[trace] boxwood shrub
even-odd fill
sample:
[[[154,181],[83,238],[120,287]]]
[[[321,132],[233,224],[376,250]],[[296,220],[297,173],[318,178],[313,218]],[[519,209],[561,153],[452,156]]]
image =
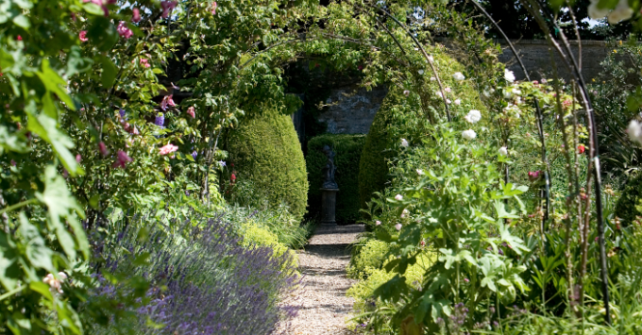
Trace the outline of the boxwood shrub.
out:
[[[345,135],[324,134],[313,138],[308,142],[308,148],[306,160],[308,172],[308,179],[310,187],[309,196],[309,211],[312,216],[321,212],[321,193],[320,189],[324,178],[321,171],[326,164],[327,159],[322,150],[326,144],[336,152],[335,163],[337,170],[335,178],[340,190],[337,195],[336,219],[339,224],[355,223],[360,216],[359,179],[359,166],[360,158],[365,142],[366,136],[361,134],[355,135]]]
[[[269,110],[261,113],[253,113],[241,122],[239,128],[232,132],[227,139],[227,148],[231,162],[236,172],[237,182],[251,182],[257,196],[264,196],[268,201],[270,208],[277,208],[283,203],[288,205],[291,213],[300,220],[306,212],[308,187],[306,167],[303,152],[290,116]]]

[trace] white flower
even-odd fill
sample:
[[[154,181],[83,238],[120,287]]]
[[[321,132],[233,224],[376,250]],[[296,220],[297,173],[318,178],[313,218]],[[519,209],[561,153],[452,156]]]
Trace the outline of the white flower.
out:
[[[465,76],[460,72],[456,72],[453,76],[455,80],[461,81],[465,79]]]
[[[428,54],[428,59],[430,62],[434,62],[434,60],[433,56],[429,55]]]
[[[515,81],[515,76],[513,72],[507,69],[505,69],[504,77],[506,80],[507,81],[511,83]]]
[[[463,131],[462,134],[463,138],[467,140],[472,140],[476,138],[476,134],[474,130],[470,129],[469,130]]]
[[[436,76],[435,78],[434,76],[430,78],[430,81],[436,81]]]
[[[398,193],[395,197],[396,200],[399,201],[403,200],[403,196],[399,194]]]
[[[418,74],[421,75],[423,75],[424,74],[424,70],[418,70]]]
[[[607,18],[610,24],[615,24],[622,21],[627,20],[631,18],[633,14],[633,10],[628,6],[628,0],[620,0],[618,4],[614,10],[609,14],[608,14]]]
[[[457,99],[453,102],[457,105],[461,105],[461,99]]]
[[[469,112],[464,118],[466,121],[473,124],[478,122],[481,120],[482,116],[480,111],[478,110],[470,110]]]
[[[403,94],[406,96],[409,96],[410,92],[409,90],[404,90]]]
[[[504,146],[499,149],[499,153],[504,156],[508,156],[508,151],[506,146]]]
[[[408,147],[409,145],[408,141],[405,139],[401,139],[401,146],[404,147]]]
[[[446,99],[446,103],[449,104],[453,103],[452,102],[450,99]]]
[[[598,8],[598,2],[600,2],[596,0],[592,0],[591,3],[588,8],[588,14],[591,19],[593,19],[598,20],[603,18],[608,15],[610,9],[606,8]]]
[[[421,169],[416,169],[417,174],[420,175],[424,175],[424,171]]]
[[[380,226],[381,225],[381,221],[378,221],[378,219],[375,223],[376,226]]]
[[[512,98],[512,91],[506,90],[506,88],[503,92],[505,93],[503,94],[505,99],[509,99]]]
[[[401,230],[402,226],[400,223],[398,223],[395,225],[395,229],[399,231]]]
[[[516,95],[520,95],[522,93],[518,88],[517,90],[516,88],[512,90],[512,93]]]
[[[636,120],[632,120],[629,124],[628,129],[627,127],[627,132],[631,141],[636,142],[640,144],[642,144],[642,123],[641,123]]]
[[[405,218],[409,215],[409,211],[406,209],[405,209],[402,211],[401,218]]]
[[[543,84],[547,84],[548,81],[546,80],[548,79],[542,78],[540,82]]]
[[[56,291],[61,294],[63,293],[62,289],[61,288],[62,282],[67,279],[67,275],[63,272],[59,272],[58,275],[59,279],[54,278],[53,274],[48,274],[43,280],[43,282],[49,285],[51,292]]]
[[[439,97],[443,99],[444,96],[443,96],[441,92],[438,91],[434,93]]]
[[[452,91],[451,88],[447,87],[443,90],[447,93],[450,93]]]

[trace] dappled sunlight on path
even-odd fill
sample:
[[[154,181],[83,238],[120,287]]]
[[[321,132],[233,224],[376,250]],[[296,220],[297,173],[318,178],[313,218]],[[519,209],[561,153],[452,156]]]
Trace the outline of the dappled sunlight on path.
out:
[[[300,265],[299,270],[303,276],[301,286],[284,300],[281,305],[297,307],[299,313],[293,318],[285,321],[280,327],[279,332],[290,335],[326,335],[352,334],[346,327],[346,322],[350,317],[354,300],[345,296],[346,292],[355,281],[346,277],[346,269],[350,260],[350,246],[364,229],[364,225],[349,225],[347,226],[319,226],[303,251],[298,251]]]

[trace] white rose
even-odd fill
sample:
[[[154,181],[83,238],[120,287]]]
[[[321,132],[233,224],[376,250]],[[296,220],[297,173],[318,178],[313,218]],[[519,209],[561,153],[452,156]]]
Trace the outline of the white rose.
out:
[[[470,129],[462,132],[462,137],[467,140],[472,140],[476,138],[476,134],[474,130]]]
[[[504,77],[507,82],[513,83],[515,80],[515,76],[513,72],[507,69],[505,69]]]
[[[465,79],[465,76],[460,72],[456,72],[453,76],[455,80],[461,81]]]
[[[453,102],[457,105],[461,105],[461,99],[457,99]]]
[[[481,120],[482,116],[480,111],[478,110],[470,110],[469,112],[464,118],[466,121],[473,124],[478,122]]]
[[[396,200],[399,201],[403,200],[403,196],[399,194],[398,193],[395,197]]]
[[[499,153],[504,156],[508,156],[508,151],[506,146],[504,146],[499,149]]]
[[[631,141],[636,142],[640,144],[642,144],[642,123],[641,123],[636,120],[632,120],[629,124],[628,129],[627,127],[627,132]]]
[[[408,147],[409,145],[408,141],[406,139],[402,139],[401,142],[401,146],[404,147]]]

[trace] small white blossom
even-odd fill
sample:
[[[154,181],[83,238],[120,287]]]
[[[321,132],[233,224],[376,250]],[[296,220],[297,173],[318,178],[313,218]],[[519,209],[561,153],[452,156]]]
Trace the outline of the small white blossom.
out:
[[[522,92],[520,90],[515,88],[515,89],[512,90],[512,93],[516,95],[521,95]]]
[[[403,94],[406,96],[409,96],[410,92],[409,90],[404,90]]]
[[[430,81],[436,81],[436,76],[435,78],[434,76],[430,78]]]
[[[404,147],[408,147],[409,145],[408,141],[405,139],[401,139],[401,146]]]
[[[399,194],[398,193],[395,197],[396,200],[399,201],[403,200],[403,196]]]
[[[631,141],[636,142],[640,144],[642,144],[642,123],[641,123],[636,120],[632,120],[629,124],[627,130],[628,135]]]
[[[455,105],[461,105],[461,99],[456,99],[454,102]]]
[[[474,130],[470,129],[462,132],[462,137],[467,140],[472,140],[476,138],[476,134]]]
[[[506,146],[504,146],[499,149],[499,153],[504,156],[508,156],[508,151]]]
[[[511,99],[513,95],[512,91],[506,90],[507,89],[503,90],[503,94],[505,99]]]
[[[423,170],[421,169],[416,169],[417,174],[420,175],[420,176],[425,174]]]
[[[542,78],[540,82],[543,84],[547,84],[548,81],[546,80],[548,79]]]
[[[382,225],[381,224],[381,221],[377,221],[379,220],[375,221],[375,225],[378,226]]]
[[[405,209],[402,211],[401,218],[405,218],[408,217],[409,213],[410,212],[406,209]]]
[[[67,275],[63,272],[59,272],[58,275],[59,279],[54,278],[53,274],[48,274],[43,280],[43,282],[49,285],[52,292],[56,291],[57,292],[61,294],[63,293],[62,289],[61,288],[62,283],[67,279]]]
[[[461,81],[465,79],[465,76],[460,72],[456,72],[453,76],[455,80]]]
[[[421,75],[423,75],[424,74],[424,70],[418,70],[418,74]]]
[[[443,97],[444,97],[440,91],[438,91],[434,93],[438,96],[438,97],[443,99]]]
[[[463,118],[468,122],[474,124],[480,121],[482,117],[481,112],[478,110],[470,110],[469,113]]]
[[[504,77],[507,82],[513,83],[515,80],[515,76],[513,72],[507,69],[505,69]]]
[[[402,227],[403,226],[399,223],[398,222],[395,226],[395,229],[398,231],[400,231]]]
[[[447,93],[450,93],[452,91],[450,87],[447,87],[443,90]]]
[[[434,59],[432,55],[428,55],[428,59],[430,62],[434,62]]]
[[[453,103],[452,102],[450,99],[446,99],[446,103],[449,104]]]

